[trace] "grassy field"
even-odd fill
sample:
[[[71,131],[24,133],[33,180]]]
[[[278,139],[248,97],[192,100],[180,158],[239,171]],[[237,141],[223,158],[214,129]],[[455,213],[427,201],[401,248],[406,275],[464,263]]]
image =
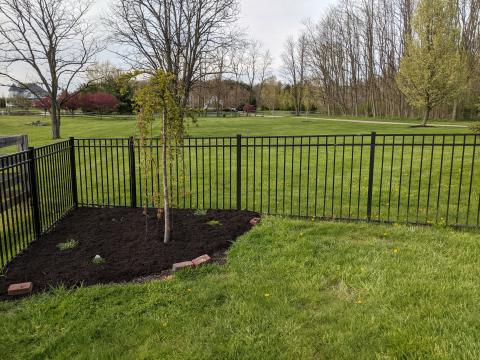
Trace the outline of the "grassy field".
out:
[[[140,285],[111,285],[83,288],[73,291],[58,289],[52,294],[40,295],[24,301],[0,303],[1,354],[8,354],[9,358],[28,359],[48,358],[117,359],[346,359],[398,358],[479,359],[480,345],[477,334],[480,326],[480,291],[477,285],[480,274],[480,234],[476,232],[462,232],[444,229],[358,224],[296,221],[270,217],[264,220],[261,225],[238,240],[229,252],[227,266],[210,265],[197,270],[178,273],[172,280],[150,282]]]
[[[337,122],[316,117],[257,117],[217,118],[199,118],[196,124],[189,124],[188,133],[192,136],[234,136],[239,133],[245,136],[260,135],[309,135],[332,134],[367,134],[374,130],[380,133],[417,133],[421,132],[434,133],[460,133],[469,132],[466,127],[470,123],[462,122],[448,122],[434,121],[431,125],[449,125],[449,127],[436,127],[423,129],[411,128],[411,125],[418,123],[412,120],[401,120],[408,125],[391,125],[378,123],[387,120],[377,119],[362,119],[374,123],[345,122],[346,118],[338,118],[342,122]],[[62,116],[61,134],[64,139],[73,136],[78,138],[85,137],[127,137],[136,134],[135,121],[133,117],[110,118],[86,117],[78,116],[74,117]],[[49,119],[42,116],[31,116],[27,117],[19,116],[0,116],[0,135],[27,134],[32,147],[52,143],[50,125],[41,127],[26,125],[34,120],[49,123]],[[0,149],[4,154],[6,150]]]
[[[299,221],[267,216],[260,226],[239,239],[229,252],[227,266],[209,265],[200,269],[177,273],[173,279],[142,284],[106,285],[71,290],[59,289],[21,301],[0,303],[0,352],[12,358],[155,359],[286,359],[456,358],[475,359],[480,357],[480,344],[476,336],[480,327],[478,279],[480,275],[479,231],[456,231],[449,228],[355,223]],[[273,139],[268,143],[251,138],[242,150],[242,206],[259,211],[325,217],[365,217],[369,149],[347,144],[362,142],[361,137],[307,138],[292,140]],[[373,217],[446,224],[445,214],[450,213],[450,222],[460,219],[477,225],[480,203],[479,150],[471,146],[464,151],[450,147],[411,147],[412,137],[406,137],[404,147],[379,147],[375,154]],[[354,134],[367,134],[372,131],[387,134],[432,134],[467,133],[466,123],[434,122],[435,128],[419,129],[411,128],[412,121],[402,124],[363,123],[315,118],[271,117],[245,118],[201,118],[189,128],[190,135],[195,136]],[[235,204],[236,185],[236,152],[222,151],[227,139],[190,149],[184,165],[185,183],[173,187],[174,203],[196,208],[229,207]],[[91,148],[87,141],[77,148],[79,194],[82,202],[129,203],[129,180],[122,175],[129,165],[124,146]],[[126,137],[135,134],[135,119],[65,118],[62,127],[62,137]],[[50,144],[50,127],[28,127],[27,122],[44,118],[0,117],[0,134],[28,134],[31,146]],[[138,168],[139,201],[146,187],[153,192],[159,185],[157,177],[145,184]],[[47,177],[63,170],[56,163],[56,173],[42,165],[39,169]],[[437,143],[443,138],[429,136],[414,142]],[[381,141],[400,143],[403,139],[390,137]],[[461,127],[442,127],[437,125],[457,125]],[[308,150],[302,144],[314,145]]]

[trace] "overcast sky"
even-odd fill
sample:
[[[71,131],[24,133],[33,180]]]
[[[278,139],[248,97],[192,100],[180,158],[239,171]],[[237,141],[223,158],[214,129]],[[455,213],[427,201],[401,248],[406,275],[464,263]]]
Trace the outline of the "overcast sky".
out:
[[[278,69],[280,65],[279,59],[283,49],[283,45],[285,41],[289,36],[297,34],[302,28],[302,21],[309,18],[315,20],[319,18],[328,6],[334,2],[334,0],[240,0],[241,4],[241,17],[240,22],[241,26],[246,28],[248,36],[262,42],[266,48],[270,49],[274,60],[274,67]],[[105,12],[111,0],[96,0],[92,12],[100,16]],[[104,53],[101,58],[107,59],[111,57],[114,62],[118,64],[118,59],[113,59],[114,54]],[[6,88],[0,87],[0,95],[6,93]],[[28,71],[17,69],[23,73],[28,74]]]
[[[288,37],[296,34],[303,28],[302,21],[308,19],[315,20],[319,18],[328,6],[334,2],[333,0],[241,0],[242,11],[241,18],[241,23],[248,27],[248,32],[249,36],[259,40],[268,48],[270,49],[278,65],[279,58],[283,50],[283,44]]]

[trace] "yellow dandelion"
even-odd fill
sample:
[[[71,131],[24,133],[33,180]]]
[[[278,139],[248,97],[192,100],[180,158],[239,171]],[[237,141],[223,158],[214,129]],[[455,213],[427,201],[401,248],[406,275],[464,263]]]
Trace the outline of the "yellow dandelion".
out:
[[[265,293],[264,296],[266,298],[270,297],[270,294],[269,293]]]
[[[393,253],[398,253],[399,251],[398,247],[397,249],[396,247],[394,250],[393,248]]]
[[[359,299],[355,302],[358,304],[363,304],[363,300],[361,299]]]

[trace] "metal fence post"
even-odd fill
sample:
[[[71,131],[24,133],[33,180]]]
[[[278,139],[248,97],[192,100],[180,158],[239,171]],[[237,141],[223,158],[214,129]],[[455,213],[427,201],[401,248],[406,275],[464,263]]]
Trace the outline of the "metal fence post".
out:
[[[35,235],[35,239],[38,239],[41,235],[42,231],[41,229],[40,214],[40,210],[38,192],[37,178],[36,173],[35,154],[35,150],[33,147],[29,147],[28,152],[29,173],[30,177],[30,188],[32,201],[33,219],[34,231]]]
[[[237,143],[236,147],[237,157],[237,179],[236,184],[237,188],[236,190],[237,210],[241,210],[241,175],[242,177],[241,168],[241,151],[242,135],[238,134],[237,137]]]
[[[369,222],[371,220],[372,210],[373,185],[375,159],[376,137],[376,132],[372,132],[371,134],[370,147],[370,153],[369,170],[368,187],[367,210],[367,218]]]
[[[137,206],[136,183],[136,176],[135,159],[134,136],[130,136],[128,142],[129,167],[130,185],[130,204],[131,208],[136,208]]]
[[[70,158],[71,180],[72,194],[73,206],[74,208],[78,208],[78,191],[77,186],[76,169],[75,148],[75,144],[74,137],[70,137],[69,139],[70,143],[69,142],[70,148]]]

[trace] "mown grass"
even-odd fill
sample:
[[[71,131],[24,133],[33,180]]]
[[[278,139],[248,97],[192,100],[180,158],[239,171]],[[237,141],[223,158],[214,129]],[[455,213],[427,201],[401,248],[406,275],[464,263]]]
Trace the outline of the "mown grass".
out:
[[[454,127],[412,128],[413,120],[405,120],[408,125],[392,125],[369,123],[334,122],[314,116],[307,117],[283,116],[273,118],[269,117],[246,117],[220,118],[215,117],[201,118],[194,124],[188,121],[188,134],[192,136],[234,136],[239,133],[245,136],[260,135],[307,135],[330,134],[367,134],[374,130],[380,133],[436,133],[469,132],[465,126],[469,123],[459,122],[432,121],[432,125],[444,124],[451,125],[458,125],[458,128]],[[126,137],[137,134],[134,117],[122,117],[62,116],[61,133],[63,139],[73,136],[78,138],[85,137]],[[28,134],[30,146],[38,146],[51,143],[51,129],[48,117],[38,116],[0,116],[0,135]],[[48,126],[41,127],[27,125],[35,120],[45,122]],[[0,153],[12,152],[12,148],[7,149],[0,149]],[[152,128],[159,133],[159,123]],[[375,121],[377,119],[364,118],[362,120]],[[378,121],[389,121],[384,119],[378,119]]]
[[[1,353],[17,358],[152,359],[318,359],[325,358],[348,359],[397,358],[479,358],[480,344],[477,336],[480,325],[480,290],[477,285],[480,274],[480,233],[443,229],[325,222],[317,223],[270,217],[237,241],[229,252],[227,266],[210,265],[196,270],[177,273],[172,280],[150,282],[140,285],[118,285],[96,286],[69,291],[63,289],[17,302],[0,303]]]

